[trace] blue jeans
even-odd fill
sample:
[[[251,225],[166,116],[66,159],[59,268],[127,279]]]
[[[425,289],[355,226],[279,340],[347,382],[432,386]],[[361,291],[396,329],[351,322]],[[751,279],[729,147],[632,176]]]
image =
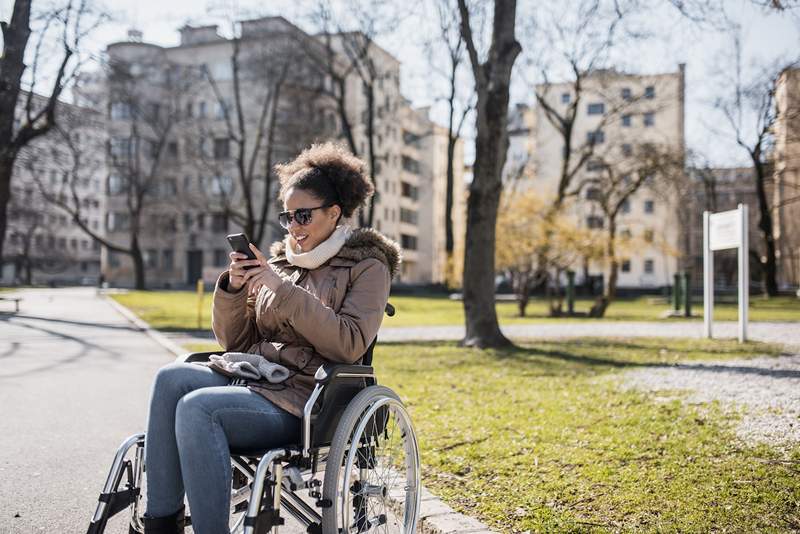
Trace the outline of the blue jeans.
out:
[[[198,534],[228,534],[232,475],[229,448],[246,449],[271,448],[299,442],[301,420],[246,387],[228,386],[229,378],[207,367],[188,363],[172,363],[161,368],[156,375],[152,389],[145,442],[145,462],[147,478],[147,499],[146,514],[150,517],[162,517],[175,513],[183,504],[185,490],[191,512],[193,529]]]

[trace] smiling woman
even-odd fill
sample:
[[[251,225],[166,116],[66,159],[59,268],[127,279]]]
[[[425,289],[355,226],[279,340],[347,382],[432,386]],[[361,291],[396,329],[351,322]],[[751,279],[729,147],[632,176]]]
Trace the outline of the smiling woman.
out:
[[[252,243],[254,260],[239,252],[230,252],[231,266],[219,276],[212,303],[212,328],[219,345],[230,353],[246,353],[233,362],[230,354],[209,362],[169,364],[158,372],[153,387],[145,446],[145,462],[148,474],[145,532],[180,533],[184,488],[192,511],[192,524],[196,532],[227,532],[231,484],[229,449],[256,449],[282,446],[299,441],[301,413],[315,384],[315,371],[326,362],[358,364],[377,335],[386,306],[392,279],[400,263],[400,246],[370,228],[353,229],[341,221],[352,216],[373,193],[373,187],[363,172],[364,162],[331,143],[309,147],[292,162],[276,167],[281,181],[280,197],[285,207],[278,220],[288,232],[286,238],[271,245],[269,259]],[[246,361],[256,368],[279,369],[282,380],[236,377],[237,364]],[[246,387],[230,387],[242,381]]]

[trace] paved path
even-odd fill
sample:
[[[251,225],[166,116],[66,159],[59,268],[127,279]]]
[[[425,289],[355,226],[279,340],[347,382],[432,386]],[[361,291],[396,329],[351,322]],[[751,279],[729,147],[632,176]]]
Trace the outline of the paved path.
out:
[[[573,321],[509,325],[500,328],[508,337],[520,339],[524,338],[541,339],[583,337],[589,336],[600,337],[703,337],[703,325],[701,321],[669,322],[629,322],[588,320],[579,322]],[[458,340],[464,338],[465,330],[463,325],[443,326],[393,327],[382,327],[378,335],[379,341],[388,342],[449,340]],[[751,322],[748,327],[748,337],[753,340],[780,343],[800,348],[800,322]],[[175,342],[181,344],[214,341],[213,335],[209,332],[204,333],[172,333],[167,335]],[[714,323],[714,337],[723,338],[737,338],[738,326],[736,322],[725,321]]]
[[[151,381],[158,368],[174,359],[173,355],[134,326],[92,288],[65,288],[61,289],[31,289],[15,292],[23,297],[19,314],[0,313],[0,534],[56,533],[82,533],[87,528],[115,451],[124,438],[144,428]],[[127,533],[122,512],[112,520],[105,532],[111,534]],[[301,532],[297,529],[285,529],[289,532]]]

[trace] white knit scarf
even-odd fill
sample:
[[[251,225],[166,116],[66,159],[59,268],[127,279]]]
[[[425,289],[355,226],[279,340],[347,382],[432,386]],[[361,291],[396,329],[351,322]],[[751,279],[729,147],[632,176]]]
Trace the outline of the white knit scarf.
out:
[[[324,241],[320,243],[312,249],[306,252],[300,253],[295,253],[292,244],[293,239],[290,233],[286,235],[285,242],[285,251],[288,262],[296,266],[308,269],[315,269],[337,254],[349,237],[352,231],[351,226],[345,224],[337,226],[332,234]]]

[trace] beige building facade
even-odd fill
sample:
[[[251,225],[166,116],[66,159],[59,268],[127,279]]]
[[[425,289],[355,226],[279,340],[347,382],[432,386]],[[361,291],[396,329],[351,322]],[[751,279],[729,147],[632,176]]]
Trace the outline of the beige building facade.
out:
[[[181,43],[174,47],[163,47],[141,41],[141,34],[131,33],[128,41],[113,43],[107,49],[109,63],[120,62],[145,79],[150,75],[160,83],[141,84],[137,98],[162,118],[158,126],[146,125],[137,129],[149,142],[157,138],[166,114],[175,121],[163,136],[163,148],[154,170],[141,223],[141,240],[148,287],[185,287],[200,279],[212,282],[229,261],[225,234],[242,231],[242,205],[235,155],[239,147],[230,134],[229,121],[237,124],[232,65],[235,42],[219,35],[217,26],[185,27],[180,29]],[[397,282],[412,284],[431,284],[443,280],[444,217],[441,212],[445,175],[446,134],[428,118],[426,110],[414,110],[400,93],[400,62],[374,43],[370,48],[377,74],[373,81],[375,182],[373,226],[404,246],[404,263]],[[291,74],[281,89],[275,114],[278,124],[269,160],[264,149],[254,161],[255,175],[254,197],[271,199],[262,247],[284,235],[277,223],[277,180],[266,190],[264,175],[268,166],[291,159],[309,144],[333,139],[346,144],[334,101],[326,92],[333,82],[303,54],[319,50],[327,36],[306,34],[281,16],[242,21],[239,45],[241,93],[245,138],[244,151],[253,151],[263,102],[276,73],[274,58],[292,61],[286,65]],[[108,113],[109,156],[107,233],[114,242],[129,243],[131,219],[127,213],[126,168],[121,156],[137,144],[131,134],[137,115],[108,77],[98,76],[83,88],[85,96]],[[362,79],[352,72],[346,79],[346,110],[358,155],[370,164],[367,125],[367,93]],[[103,267],[108,279],[116,285],[131,285],[134,265],[128,255],[103,251]],[[333,35],[331,43],[339,52],[336,69],[345,69],[348,59],[341,48],[346,35]],[[457,148],[456,184],[461,182],[460,140]]]
[[[7,261],[0,274],[0,281],[3,285],[24,284],[74,284],[95,285],[101,273],[101,248],[99,243],[82,230],[70,212],[59,207],[54,200],[74,207],[77,198],[80,219],[93,231],[103,236],[105,206],[104,183],[106,172],[103,154],[105,142],[105,129],[102,115],[93,109],[62,102],[57,106],[57,122],[64,131],[53,130],[38,138],[22,149],[15,164],[8,215],[5,255]],[[34,95],[34,109],[43,104],[44,97]],[[24,119],[24,108],[19,106],[17,123]]]
[[[574,175],[569,191],[576,190],[578,185],[611,170],[618,173],[635,165],[637,155],[643,147],[652,147],[679,162],[684,159],[684,66],[680,65],[676,72],[648,75],[632,74],[606,69],[584,75],[581,95],[576,95],[573,83],[540,84],[537,89],[547,106],[562,116],[579,99],[573,130],[571,153],[572,167],[582,158],[585,162]],[[676,214],[677,200],[666,183],[651,183],[635,192],[622,207],[616,219],[617,235],[635,243],[620,258],[619,287],[643,289],[670,285],[678,266],[680,223]],[[537,102],[534,107],[518,106],[510,116],[510,147],[505,170],[505,182],[521,189],[533,188],[545,199],[555,199],[562,173],[564,139],[548,118],[543,105]],[[608,224],[594,199],[597,193],[590,185],[582,188],[579,195],[567,199],[565,210],[579,227],[597,230],[599,239]],[[604,274],[603,262],[595,262],[589,266],[589,274],[594,277]],[[575,265],[579,284],[583,268]],[[631,178],[622,174],[624,183]]]
[[[777,109],[777,120],[774,128],[775,140],[775,149],[773,157],[774,169],[774,185],[772,202],[774,217],[774,235],[776,240],[778,259],[778,279],[779,289],[796,289],[800,284],[800,68],[786,69],[779,77],[775,98]]]

